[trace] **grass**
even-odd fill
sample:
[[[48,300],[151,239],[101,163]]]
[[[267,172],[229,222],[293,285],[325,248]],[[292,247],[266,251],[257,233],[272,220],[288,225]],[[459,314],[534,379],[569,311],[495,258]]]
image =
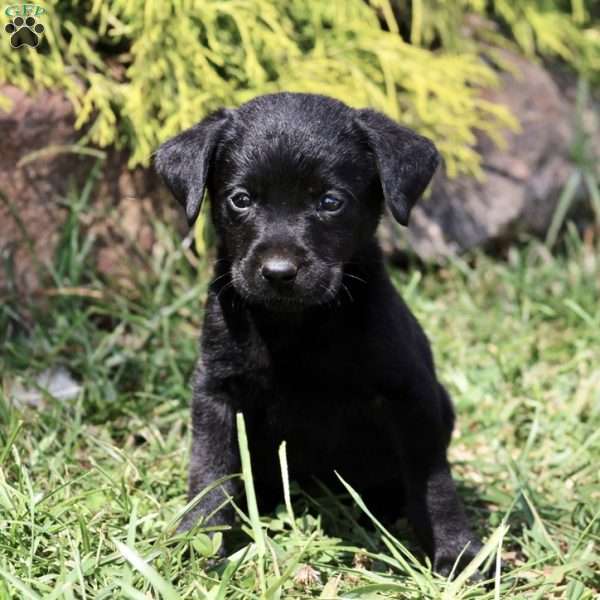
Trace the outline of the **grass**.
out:
[[[273,514],[259,516],[251,501],[248,515],[239,506],[240,524],[233,534],[238,550],[223,564],[213,563],[221,535],[211,538],[200,528],[187,535],[174,535],[175,524],[184,509],[189,435],[189,378],[195,358],[209,267],[202,262],[197,273],[173,234],[158,224],[159,250],[149,260],[150,272],[137,275],[134,286],[122,287],[100,280],[88,266],[90,244],[80,232],[78,214],[85,209],[88,190],[70,200],[70,216],[50,275],[52,288],[32,307],[13,297],[0,306],[0,598],[88,599],[115,598],[149,599],[310,598],[538,598],[593,599],[600,593],[600,485],[600,246],[592,235],[584,243],[571,226],[554,256],[535,240],[512,250],[503,262],[479,254],[439,269],[392,273],[395,283],[427,330],[436,354],[440,375],[453,394],[459,421],[450,456],[470,517],[484,539],[491,540],[481,558],[493,562],[501,555],[504,566],[486,586],[460,578],[450,583],[432,574],[427,564],[414,557],[416,549],[404,521],[387,530],[373,520],[355,491],[348,487],[349,503],[326,494],[313,499],[289,481],[284,447],[280,452],[282,471],[281,508]],[[84,389],[73,401],[59,401],[46,395],[39,406],[15,406],[11,398],[15,383],[31,384],[36,374],[54,365],[65,365]],[[253,497],[244,430],[239,426],[247,495]]]

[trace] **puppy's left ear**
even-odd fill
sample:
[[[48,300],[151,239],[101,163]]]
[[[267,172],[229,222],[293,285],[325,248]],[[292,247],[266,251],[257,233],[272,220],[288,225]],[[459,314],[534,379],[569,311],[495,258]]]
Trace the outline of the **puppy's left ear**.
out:
[[[232,111],[225,109],[220,109],[189,129],[164,143],[157,151],[154,157],[154,165],[156,170],[179,203],[184,207],[189,225],[193,224],[199,214],[204,194],[212,157]]]
[[[365,135],[375,158],[385,200],[394,218],[402,225],[407,226],[411,210],[428,185],[440,161],[439,154],[431,141],[398,124],[382,114],[369,109],[358,110],[357,123]]]

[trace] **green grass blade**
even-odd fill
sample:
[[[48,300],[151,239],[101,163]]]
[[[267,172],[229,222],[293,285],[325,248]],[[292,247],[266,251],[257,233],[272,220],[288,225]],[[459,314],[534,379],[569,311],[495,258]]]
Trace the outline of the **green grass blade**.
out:
[[[570,176],[565,185],[558,200],[552,220],[546,236],[545,243],[548,248],[552,248],[557,240],[560,229],[575,197],[576,191],[581,179],[581,175],[579,171],[574,171]]]
[[[449,585],[446,589],[443,596],[443,600],[452,600],[457,597],[458,593],[477,572],[487,559],[496,552],[508,530],[508,526],[503,522],[493,533],[477,554]]]
[[[284,440],[279,447],[279,458],[281,470],[284,500],[286,508],[292,529],[297,534],[299,533],[297,527],[291,499],[289,480],[289,473],[286,450],[286,443]]]
[[[138,571],[144,576],[161,595],[166,600],[181,600],[179,595],[175,589],[147,562],[133,549],[118,540],[113,540],[114,543],[121,555]]]
[[[258,554],[259,570],[259,578],[262,592],[264,596],[266,588],[264,569],[264,564],[266,552],[266,548],[263,529],[261,525],[253,479],[252,469],[244,418],[242,413],[237,413],[236,419],[237,423],[238,442],[239,446],[243,478],[249,517]]]
[[[4,569],[0,567],[0,576],[2,577],[21,593],[23,598],[27,600],[42,600],[41,596],[40,596],[32,590],[20,579]]]

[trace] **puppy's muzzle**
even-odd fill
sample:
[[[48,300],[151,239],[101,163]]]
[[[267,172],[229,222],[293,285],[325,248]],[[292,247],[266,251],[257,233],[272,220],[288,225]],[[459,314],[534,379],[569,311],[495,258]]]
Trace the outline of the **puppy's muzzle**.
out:
[[[287,258],[276,257],[267,259],[262,265],[260,270],[262,277],[273,284],[280,285],[290,284],[295,280],[298,273],[299,267],[295,262]]]

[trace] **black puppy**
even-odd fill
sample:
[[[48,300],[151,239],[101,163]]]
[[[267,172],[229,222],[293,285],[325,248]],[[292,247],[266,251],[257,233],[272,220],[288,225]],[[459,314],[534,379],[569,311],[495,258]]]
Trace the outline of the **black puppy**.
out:
[[[235,431],[236,411],[245,415],[259,498],[281,488],[276,448],[286,439],[291,477],[300,482],[315,478],[333,485],[335,469],[360,492],[393,501],[399,513],[404,502],[410,522],[438,572],[447,574],[464,548],[462,565],[482,547],[470,530],[445,457],[455,418],[448,394],[437,380],[427,337],[388,279],[374,234],[385,202],[398,222],[406,226],[411,208],[427,186],[440,160],[433,143],[372,110],[354,110],[335,100],[317,95],[283,93],[259,97],[235,110],[221,110],[161,146],[155,157],[156,168],[193,223],[208,188],[217,240],[218,259],[206,306],[200,359],[195,380],[192,411],[193,439],[189,488],[190,499],[218,478],[241,470]],[[181,527],[188,530],[200,516],[211,515],[225,498],[221,490],[215,490],[185,517]],[[228,507],[212,515],[211,524],[231,523],[234,513]],[[230,480],[225,486],[229,495],[238,493],[237,484]]]

